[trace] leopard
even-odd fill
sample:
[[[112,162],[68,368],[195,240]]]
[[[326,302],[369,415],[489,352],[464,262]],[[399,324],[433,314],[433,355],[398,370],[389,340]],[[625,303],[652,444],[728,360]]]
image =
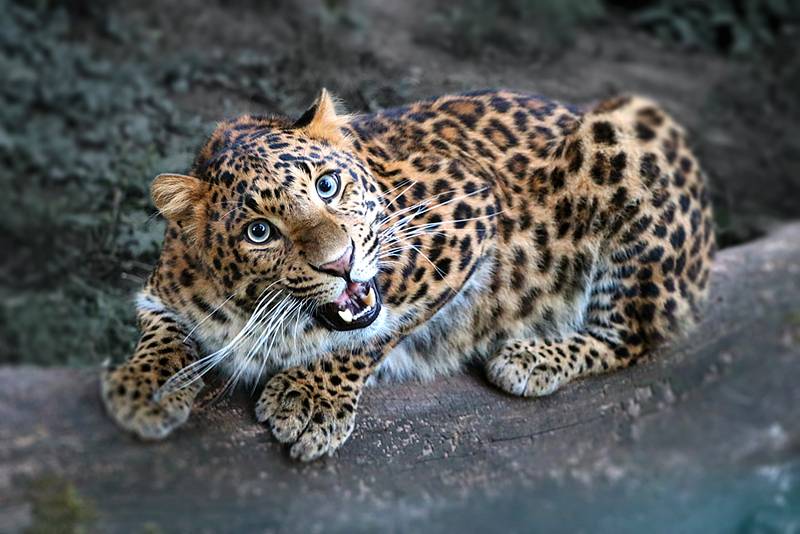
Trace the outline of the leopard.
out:
[[[224,377],[226,389],[251,384],[256,396],[254,415],[297,460],[309,461],[335,453],[353,432],[361,393],[370,385],[412,379],[421,383],[468,369],[484,369],[488,382],[511,396],[543,397],[575,380],[629,367],[694,329],[702,315],[716,245],[707,178],[687,143],[686,131],[660,106],[645,96],[621,95],[577,106],[514,90],[496,89],[446,95],[372,113],[348,114],[324,88],[301,116],[249,114],[220,122],[197,154],[188,174],[162,173],[152,181],[151,197],[166,226],[159,259],[136,301],[140,339],[128,360],[104,367],[99,385],[104,406],[117,425],[145,440],[163,439],[187,420],[211,374]]]

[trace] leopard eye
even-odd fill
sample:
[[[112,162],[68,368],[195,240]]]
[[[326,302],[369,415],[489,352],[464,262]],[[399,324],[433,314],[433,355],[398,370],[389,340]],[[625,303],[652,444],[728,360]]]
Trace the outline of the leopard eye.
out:
[[[258,244],[266,242],[270,239],[272,232],[271,226],[267,221],[259,220],[250,223],[247,228],[247,239],[253,243]]]
[[[319,177],[316,182],[316,190],[321,199],[328,200],[334,197],[339,192],[340,182],[338,176],[333,173],[327,173]]]

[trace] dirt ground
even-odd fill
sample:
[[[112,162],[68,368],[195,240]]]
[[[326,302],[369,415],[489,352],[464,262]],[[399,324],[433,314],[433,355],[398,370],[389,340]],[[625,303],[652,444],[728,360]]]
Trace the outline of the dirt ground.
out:
[[[143,282],[158,253],[163,223],[153,217],[146,189],[157,172],[185,171],[198,144],[220,118],[247,112],[300,113],[323,85],[336,93],[351,112],[366,112],[441,93],[488,87],[509,87],[579,104],[622,92],[644,93],[657,99],[685,125],[712,181],[719,234],[724,246],[752,239],[776,221],[797,217],[800,197],[800,136],[794,135],[800,122],[800,61],[794,54],[799,41],[796,23],[777,25],[769,47],[755,47],[746,54],[675,43],[637,22],[639,12],[622,2],[608,2],[602,13],[575,20],[545,8],[553,2],[531,2],[542,11],[485,34],[475,0],[458,12],[445,2],[360,0],[315,2],[202,2],[195,0],[117,4],[108,2],[39,2],[36,10],[0,0],[5,15],[0,25],[0,66],[8,77],[0,91],[0,178],[7,193],[0,201],[4,217],[0,244],[7,251],[0,266],[0,358],[8,362],[84,364],[125,357],[136,337],[130,296]]]

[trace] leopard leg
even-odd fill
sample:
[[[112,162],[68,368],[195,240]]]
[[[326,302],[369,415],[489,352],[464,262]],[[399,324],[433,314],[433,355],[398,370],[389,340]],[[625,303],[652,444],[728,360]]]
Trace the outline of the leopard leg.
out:
[[[584,326],[578,330],[560,337],[525,340],[509,340],[486,364],[487,375],[490,381],[507,392],[523,396],[537,396],[548,395],[574,378],[613,370],[631,365],[643,354],[665,340],[673,338],[692,321],[696,310],[697,294],[705,289],[698,284],[693,293],[682,280],[675,283],[668,268],[669,264],[661,266],[642,261],[626,249],[614,256],[613,265],[602,273],[603,280],[596,280],[589,299]],[[646,247],[631,246],[647,257],[654,256]]]
[[[120,426],[144,439],[161,439],[187,420],[195,398],[203,386],[202,379],[198,378],[186,387],[155,400],[154,393],[174,374],[196,359],[197,352],[194,342],[188,338],[188,331],[166,310],[141,309],[139,313],[139,324],[142,335],[132,356],[121,365],[105,369],[101,377],[101,394],[107,411]]]
[[[498,353],[486,363],[487,378],[494,384],[506,392],[521,396],[543,396],[551,394],[564,384],[575,378],[589,374],[608,371],[626,366],[631,360],[630,353],[625,347],[609,340],[594,337],[587,332],[570,334],[563,337],[538,340],[509,340]],[[624,358],[622,349],[626,350]]]
[[[357,405],[366,380],[377,365],[377,359],[366,354],[347,354],[316,361],[305,367],[296,367],[278,373],[269,380],[256,406],[256,415],[259,422],[268,423],[277,439],[282,442],[291,444],[290,453],[293,458],[310,461],[326,454],[331,454],[343,444],[353,431]]]

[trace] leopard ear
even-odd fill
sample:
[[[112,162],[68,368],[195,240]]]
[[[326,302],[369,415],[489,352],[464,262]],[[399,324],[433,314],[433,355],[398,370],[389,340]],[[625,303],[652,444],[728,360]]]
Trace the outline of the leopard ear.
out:
[[[156,207],[163,216],[170,220],[181,220],[191,216],[193,209],[202,199],[206,186],[205,182],[191,176],[177,174],[166,173],[157,175],[151,186],[151,196]]]
[[[346,142],[346,138],[341,129],[348,121],[347,115],[337,114],[336,104],[334,99],[327,90],[323,88],[312,106],[293,124],[292,128],[303,130],[307,136],[315,139],[328,141],[332,143],[340,144]]]

